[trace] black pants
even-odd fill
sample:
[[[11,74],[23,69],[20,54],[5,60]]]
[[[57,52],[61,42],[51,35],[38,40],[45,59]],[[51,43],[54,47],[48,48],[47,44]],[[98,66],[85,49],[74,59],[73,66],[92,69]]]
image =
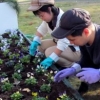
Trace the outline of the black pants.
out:
[[[84,82],[81,82],[80,86],[78,90],[78,91],[80,94],[84,93],[88,91],[88,84]]]

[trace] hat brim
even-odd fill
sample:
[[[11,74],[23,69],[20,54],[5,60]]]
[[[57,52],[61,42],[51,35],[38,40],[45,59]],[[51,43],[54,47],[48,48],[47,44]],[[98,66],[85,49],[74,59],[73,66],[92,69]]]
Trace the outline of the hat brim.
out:
[[[42,7],[40,6],[31,6],[26,10],[31,11],[36,11],[40,9]]]
[[[53,31],[51,35],[56,38],[59,39],[65,38],[69,35],[73,33],[75,30],[66,30],[60,27],[59,27]]]

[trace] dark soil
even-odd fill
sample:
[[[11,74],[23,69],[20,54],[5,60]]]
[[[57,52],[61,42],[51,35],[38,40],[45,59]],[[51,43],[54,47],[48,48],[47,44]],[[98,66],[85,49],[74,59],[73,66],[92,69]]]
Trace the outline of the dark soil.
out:
[[[3,62],[0,65],[0,98],[2,98],[2,100],[12,100],[11,97],[12,94],[18,91],[22,94],[23,94],[23,97],[19,100],[32,100],[32,92],[36,92],[38,93],[38,97],[48,97],[48,99],[46,100],[58,100],[56,99],[61,97],[58,97],[64,93],[66,94],[71,98],[73,98],[73,100],[76,100],[73,95],[71,89],[70,89],[62,82],[58,83],[52,82],[54,81],[49,82],[47,78],[48,77],[43,74],[47,74],[51,72],[52,70],[53,69],[48,69],[45,73],[41,74],[37,74],[36,72],[36,68],[38,64],[42,59],[43,61],[43,56],[34,57],[34,60],[28,53],[28,49],[25,50],[23,47],[27,47],[28,48],[30,44],[28,42],[24,37],[18,30],[16,34],[19,37],[17,38],[12,38],[6,33],[7,34],[3,34],[3,39],[11,40],[11,43],[9,43],[7,42],[6,48],[7,46],[9,47],[5,49],[8,50],[9,48],[9,52],[5,55],[4,54],[5,50],[2,50],[0,46],[0,58]],[[16,73],[15,72],[19,73],[22,77],[19,84],[14,86],[10,91],[2,91],[2,88],[3,82],[1,82],[2,78],[8,78],[9,82],[13,84],[14,84],[14,79],[12,78],[12,74]],[[34,74],[29,76],[34,76],[37,80],[37,84],[33,85],[28,85],[25,83],[25,79],[28,78],[27,73],[29,73]],[[50,92],[44,92],[40,91],[40,86],[44,84],[50,84],[51,88]],[[17,64],[21,64],[23,67],[23,69],[19,71],[14,69]],[[17,44],[19,43],[15,43],[15,40],[20,41],[21,35],[24,39],[23,40],[24,42],[19,45]],[[28,57],[26,61],[27,62],[20,60],[25,56],[27,56]],[[29,89],[31,91],[24,91],[25,88]],[[55,70],[53,70],[52,76],[54,76],[55,72]],[[7,74],[7,76],[3,76],[3,73]],[[12,58],[11,55],[14,55]],[[40,59],[40,61],[37,60]],[[35,60],[35,64],[34,62]]]

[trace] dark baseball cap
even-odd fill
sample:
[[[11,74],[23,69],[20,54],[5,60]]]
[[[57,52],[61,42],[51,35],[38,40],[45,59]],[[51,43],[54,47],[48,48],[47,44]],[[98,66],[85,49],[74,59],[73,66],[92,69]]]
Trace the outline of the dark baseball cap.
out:
[[[68,10],[63,14],[60,20],[59,27],[53,31],[51,35],[56,38],[59,39],[64,38],[73,33],[76,31],[81,30],[87,27],[91,24],[91,18],[89,12],[83,9],[79,8],[73,8],[75,9]]]

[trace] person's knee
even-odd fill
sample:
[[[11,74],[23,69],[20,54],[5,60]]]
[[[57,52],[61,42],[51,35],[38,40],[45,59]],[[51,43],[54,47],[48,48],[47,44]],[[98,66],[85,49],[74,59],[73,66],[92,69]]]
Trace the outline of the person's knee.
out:
[[[52,46],[50,47],[45,50],[45,56],[47,57],[53,53],[55,51],[56,47],[57,46]]]
[[[45,51],[45,56],[48,57],[53,51],[52,52],[51,48],[47,48]]]

